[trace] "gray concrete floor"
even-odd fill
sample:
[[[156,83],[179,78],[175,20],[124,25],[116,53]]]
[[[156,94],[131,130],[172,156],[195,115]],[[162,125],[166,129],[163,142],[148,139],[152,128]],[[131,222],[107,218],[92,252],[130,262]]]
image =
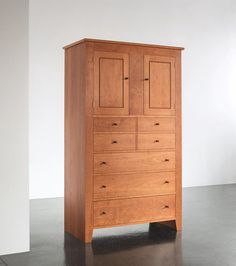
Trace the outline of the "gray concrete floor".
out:
[[[95,230],[92,244],[85,245],[78,240],[68,235],[63,233],[63,198],[56,199],[36,200],[31,200],[31,252],[4,256],[0,257],[0,265],[19,266],[60,266],[64,265],[71,266],[88,266],[92,265],[99,266],[155,266],[198,266],[202,265],[207,266],[236,266],[236,184],[234,185],[227,185],[191,188],[184,189],[183,198],[183,229],[182,233],[177,233],[163,226],[149,225],[147,224],[96,230]]]

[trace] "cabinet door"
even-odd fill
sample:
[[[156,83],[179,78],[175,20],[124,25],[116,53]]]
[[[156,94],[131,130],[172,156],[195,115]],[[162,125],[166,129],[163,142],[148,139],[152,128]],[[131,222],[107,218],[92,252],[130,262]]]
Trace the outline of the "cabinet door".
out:
[[[144,115],[175,115],[175,64],[175,59],[171,57],[153,56],[148,55],[144,55]]]
[[[128,54],[119,53],[113,52],[95,52],[94,57],[94,114],[129,114],[129,58]]]

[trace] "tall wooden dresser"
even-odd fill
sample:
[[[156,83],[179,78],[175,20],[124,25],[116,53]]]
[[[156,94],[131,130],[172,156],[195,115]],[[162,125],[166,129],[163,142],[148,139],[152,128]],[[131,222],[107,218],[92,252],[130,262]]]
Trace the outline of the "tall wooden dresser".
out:
[[[93,229],[140,223],[150,223],[161,222],[180,230],[182,225],[181,164],[181,52],[184,48],[88,39],[84,39],[65,47],[65,216],[65,231],[87,243],[91,242]]]

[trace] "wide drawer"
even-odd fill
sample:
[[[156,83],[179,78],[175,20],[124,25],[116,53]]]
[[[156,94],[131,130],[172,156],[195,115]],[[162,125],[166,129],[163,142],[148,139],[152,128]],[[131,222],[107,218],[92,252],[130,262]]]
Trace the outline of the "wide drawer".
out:
[[[94,199],[97,200],[106,199],[131,197],[138,196],[168,194],[175,194],[175,172],[160,172],[162,173],[124,174],[102,175],[94,175]]]
[[[112,133],[110,134],[95,134],[94,137],[94,150],[95,152],[112,151],[121,151],[121,150],[125,151],[134,150],[135,148],[135,134],[118,134]]]
[[[138,152],[134,153],[120,153],[94,154],[94,174],[98,174],[120,173],[125,172],[147,172],[145,171],[153,172],[157,172],[161,170],[175,170],[175,152]]]
[[[174,149],[175,147],[175,134],[160,134],[154,133],[156,134],[151,134],[145,133],[147,134],[138,134],[138,149],[156,150],[159,149]]]
[[[141,131],[174,131],[175,129],[175,118],[173,117],[139,117],[138,120],[138,130]]]
[[[158,196],[138,198],[122,199],[106,201],[98,201],[94,202],[94,227],[102,227],[134,223],[151,222],[157,221],[170,220],[175,218],[175,195],[167,195],[163,196]]]
[[[135,118],[121,117],[95,117],[94,120],[94,132],[135,132],[136,126],[136,120]]]

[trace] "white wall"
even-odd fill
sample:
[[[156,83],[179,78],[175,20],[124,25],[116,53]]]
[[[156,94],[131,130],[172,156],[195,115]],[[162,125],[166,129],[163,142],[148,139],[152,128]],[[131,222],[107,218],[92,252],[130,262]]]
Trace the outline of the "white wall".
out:
[[[28,0],[0,0],[0,103],[0,255],[21,252],[29,251],[29,203],[28,180]]]
[[[234,0],[201,0],[197,1],[181,0],[140,0],[102,0],[98,1],[86,0],[30,0],[30,156],[31,160],[30,171],[30,193],[32,198],[51,197],[63,196],[63,115],[64,61],[62,46],[85,37],[182,46],[186,48],[183,55],[183,186],[193,186],[229,183],[236,182],[236,87],[235,65],[236,59],[235,19],[236,5]]]

